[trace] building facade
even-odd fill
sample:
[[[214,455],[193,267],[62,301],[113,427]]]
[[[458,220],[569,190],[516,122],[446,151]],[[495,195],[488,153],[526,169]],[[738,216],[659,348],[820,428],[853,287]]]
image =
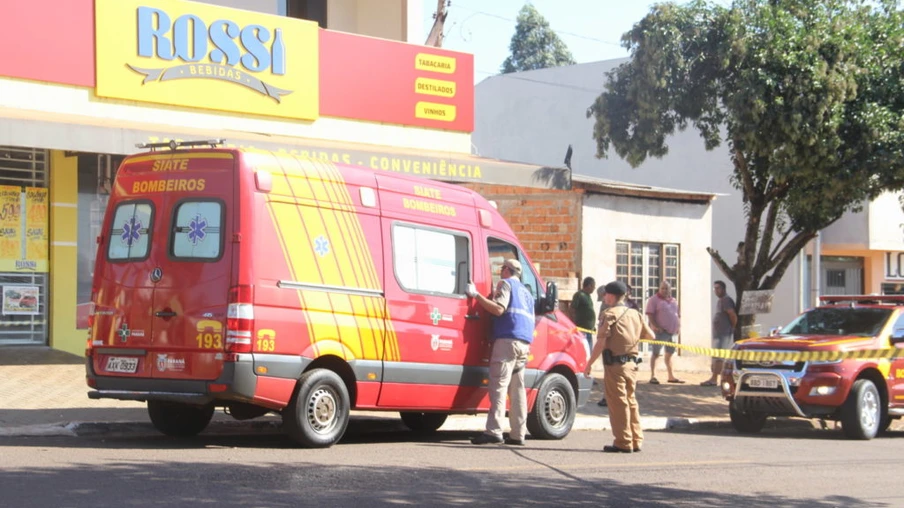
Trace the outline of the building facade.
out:
[[[516,181],[545,185],[534,173],[555,170],[471,156],[470,134],[473,128],[473,56],[404,42],[421,41],[421,11],[405,0],[362,1],[223,0],[200,3],[177,0],[35,0],[31,2],[5,2],[0,9],[0,294],[0,344],[44,344],[77,354],[84,354],[97,237],[106,203],[121,158],[138,150],[136,144],[169,140],[224,138],[227,146],[280,150],[315,158],[455,182],[502,183]]]
[[[574,174],[570,190],[530,188],[506,185],[464,184],[492,200],[515,232],[545,280],[558,283],[560,300],[565,308],[585,276],[593,276],[600,286],[616,278],[631,285],[633,299],[641,305],[658,290],[661,280],[669,281],[682,309],[682,331],[678,340],[687,345],[710,347],[710,334],[697,332],[709,328],[710,262],[705,252],[712,234],[712,205],[715,195],[710,193],[681,191],[648,186],[627,184]]]
[[[612,152],[607,159],[596,159],[596,144],[592,138],[594,120],[586,117],[588,108],[603,90],[607,72],[628,60],[620,59],[489,77],[476,86],[475,101],[477,113],[472,141],[481,155],[548,164],[561,162],[570,145],[573,152],[570,160],[576,182],[583,176],[713,194],[720,196],[712,205],[712,232],[707,245],[720,252],[729,265],[735,262],[737,245],[743,238],[746,222],[740,192],[729,183],[732,167],[726,144],[707,152],[698,133],[692,129],[677,133],[667,140],[669,154],[661,159],[651,158],[635,169]],[[813,304],[815,294],[848,294],[904,292],[904,254],[904,224],[904,219],[898,195],[888,194],[866,205],[863,212],[848,214],[821,233],[819,242],[814,242],[795,259],[776,288],[771,313],[757,315],[760,331],[786,324],[802,311]],[[730,296],[735,289],[703,249],[693,254],[703,257],[710,267],[709,274],[701,283],[711,288],[711,280],[725,280]],[[811,284],[812,254],[817,248],[820,253],[818,288]],[[600,218],[590,229],[606,230],[607,222]],[[661,219],[652,218],[644,227],[656,229]],[[610,271],[602,277],[618,275]],[[711,295],[707,300],[714,305]]]

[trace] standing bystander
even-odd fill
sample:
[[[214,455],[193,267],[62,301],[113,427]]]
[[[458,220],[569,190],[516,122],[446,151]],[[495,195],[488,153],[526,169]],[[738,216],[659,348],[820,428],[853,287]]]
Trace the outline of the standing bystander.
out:
[[[730,349],[734,341],[734,332],[737,322],[737,316],[733,299],[726,294],[726,284],[720,280],[714,282],[714,293],[718,299],[716,310],[713,318],[712,339],[712,348],[717,349]],[[712,373],[710,379],[701,383],[702,386],[718,386],[723,365],[723,359],[712,357]]]
[[[600,303],[600,307],[598,315],[598,321],[596,327],[597,331],[600,327],[604,312],[608,307],[605,301],[605,286],[599,286],[597,289],[597,299]],[[607,407],[605,392],[603,390],[603,394],[597,404],[598,406],[603,407]],[[591,349],[592,352],[592,346]]]
[[[468,283],[467,294],[477,300],[481,307],[494,316],[488,386],[490,405],[485,432],[471,439],[472,444],[503,443],[510,445],[523,445],[526,433],[527,401],[524,379],[524,368],[527,362],[535,327],[534,300],[530,292],[520,281],[522,270],[520,263],[514,259],[506,259],[501,268],[501,279],[496,286],[492,300],[480,295],[472,283]],[[506,410],[506,394],[511,399],[511,407],[509,413],[510,435],[503,440],[502,423]]]
[[[585,370],[585,375],[591,375],[591,363],[602,355],[606,370],[604,381],[606,397],[609,403],[609,416],[614,438],[613,444],[604,446],[602,451],[628,453],[641,451],[643,438],[638,405],[635,394],[639,343],[641,339],[653,339],[654,335],[640,312],[625,305],[624,299],[627,289],[623,282],[615,281],[605,285],[605,298],[610,307],[605,311],[600,323],[597,341]]]
[[[676,299],[672,297],[670,284],[666,281],[662,281],[657,292],[647,302],[646,311],[651,329],[654,330],[656,342],[674,342],[674,336],[679,333],[680,325],[680,310]],[[685,383],[673,375],[672,358],[675,348],[670,346],[665,346],[664,362],[667,369],[668,383]],[[652,347],[652,354],[650,360],[651,375],[650,384],[660,384],[655,375],[656,363],[663,346],[655,343]]]
[[[572,317],[577,327],[582,328],[581,333],[584,335],[588,345],[588,355],[593,346],[593,331],[596,326],[596,313],[592,299],[592,293],[596,287],[595,280],[591,277],[586,277],[583,280],[581,289],[575,293],[570,304],[570,308]]]

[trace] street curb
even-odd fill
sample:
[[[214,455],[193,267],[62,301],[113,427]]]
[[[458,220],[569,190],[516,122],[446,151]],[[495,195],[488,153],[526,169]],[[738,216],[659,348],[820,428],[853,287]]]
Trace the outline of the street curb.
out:
[[[86,422],[68,422],[0,428],[0,437],[77,437],[162,435],[148,422],[130,421],[108,422]],[[641,417],[641,426],[643,430],[655,431],[660,430],[686,430],[702,428],[719,428],[729,425],[728,420],[718,420],[677,417]],[[240,432],[265,433],[281,433],[281,422],[277,419],[254,421],[213,421],[203,433],[207,435],[219,435]],[[471,432],[483,432],[486,421],[485,416],[460,416],[456,415],[449,418],[439,430],[444,431]],[[365,425],[389,431],[397,430],[402,431],[407,429],[397,417],[364,415],[360,416],[353,415],[352,420],[358,425]],[[571,430],[611,430],[610,418],[603,416],[578,416]]]

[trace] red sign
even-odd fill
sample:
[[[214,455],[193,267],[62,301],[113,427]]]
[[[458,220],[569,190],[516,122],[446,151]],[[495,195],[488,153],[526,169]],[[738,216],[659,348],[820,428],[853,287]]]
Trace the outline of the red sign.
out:
[[[468,132],[473,130],[474,116],[473,55],[328,30],[320,30],[320,115],[384,123]],[[0,76],[94,88],[96,84],[94,0],[44,0],[12,1],[2,0],[3,6],[0,10]]]
[[[94,0],[30,0],[26,1],[4,1],[0,11],[0,76],[4,76],[87,87],[95,87],[94,48]]]
[[[320,31],[320,116],[340,117],[369,121],[469,132],[473,130],[474,116],[473,55],[325,30]]]

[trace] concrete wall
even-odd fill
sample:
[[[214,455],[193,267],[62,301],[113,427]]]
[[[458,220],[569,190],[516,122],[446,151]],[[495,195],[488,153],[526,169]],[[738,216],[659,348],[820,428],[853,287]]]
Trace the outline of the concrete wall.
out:
[[[745,219],[739,191],[730,184],[731,162],[725,145],[708,152],[696,131],[679,132],[667,140],[671,151],[664,158],[647,160],[635,170],[612,151],[607,159],[597,159],[592,120],[586,117],[587,109],[603,90],[605,73],[626,60],[607,61],[490,77],[478,84],[475,91],[475,130],[471,138],[476,150],[482,156],[549,165],[561,165],[569,143],[573,146],[572,167],[575,173],[619,181],[685,190],[720,193],[712,208],[712,235],[706,241],[721,253],[730,266],[736,262],[736,248],[744,236]],[[794,264],[786,273],[777,290],[772,314],[760,315],[757,321],[765,327],[787,324],[800,310],[798,289],[800,278]],[[711,267],[707,280],[727,279],[703,250],[693,253]],[[734,289],[729,283],[729,294],[734,295]],[[715,304],[714,298],[709,298],[712,310]]]
[[[327,29],[371,36],[386,39],[423,44],[425,38],[422,17],[423,9],[421,3],[415,0],[328,0],[327,5]],[[194,0],[199,2],[271,14],[285,15],[285,0]]]
[[[329,0],[328,5],[327,20],[329,29],[387,39],[401,41],[409,41],[408,26],[409,14],[407,10],[412,2],[408,2],[404,0]],[[420,10],[416,13],[420,18]]]
[[[706,205],[602,195],[587,195],[584,200],[582,234],[584,250],[581,259],[584,275],[593,276],[601,285],[616,278],[616,241],[623,241],[678,244],[680,248],[679,287],[676,288],[681,307],[682,322],[681,343],[709,347],[711,336],[710,295],[712,291],[710,263],[705,251],[712,234],[712,209]]]
[[[821,231],[823,248],[850,249],[866,249],[870,240],[870,211],[868,205],[863,211],[856,213],[850,213],[846,214],[833,224]]]
[[[192,0],[199,2],[233,8],[241,9],[269,14],[285,14],[285,0]]]

